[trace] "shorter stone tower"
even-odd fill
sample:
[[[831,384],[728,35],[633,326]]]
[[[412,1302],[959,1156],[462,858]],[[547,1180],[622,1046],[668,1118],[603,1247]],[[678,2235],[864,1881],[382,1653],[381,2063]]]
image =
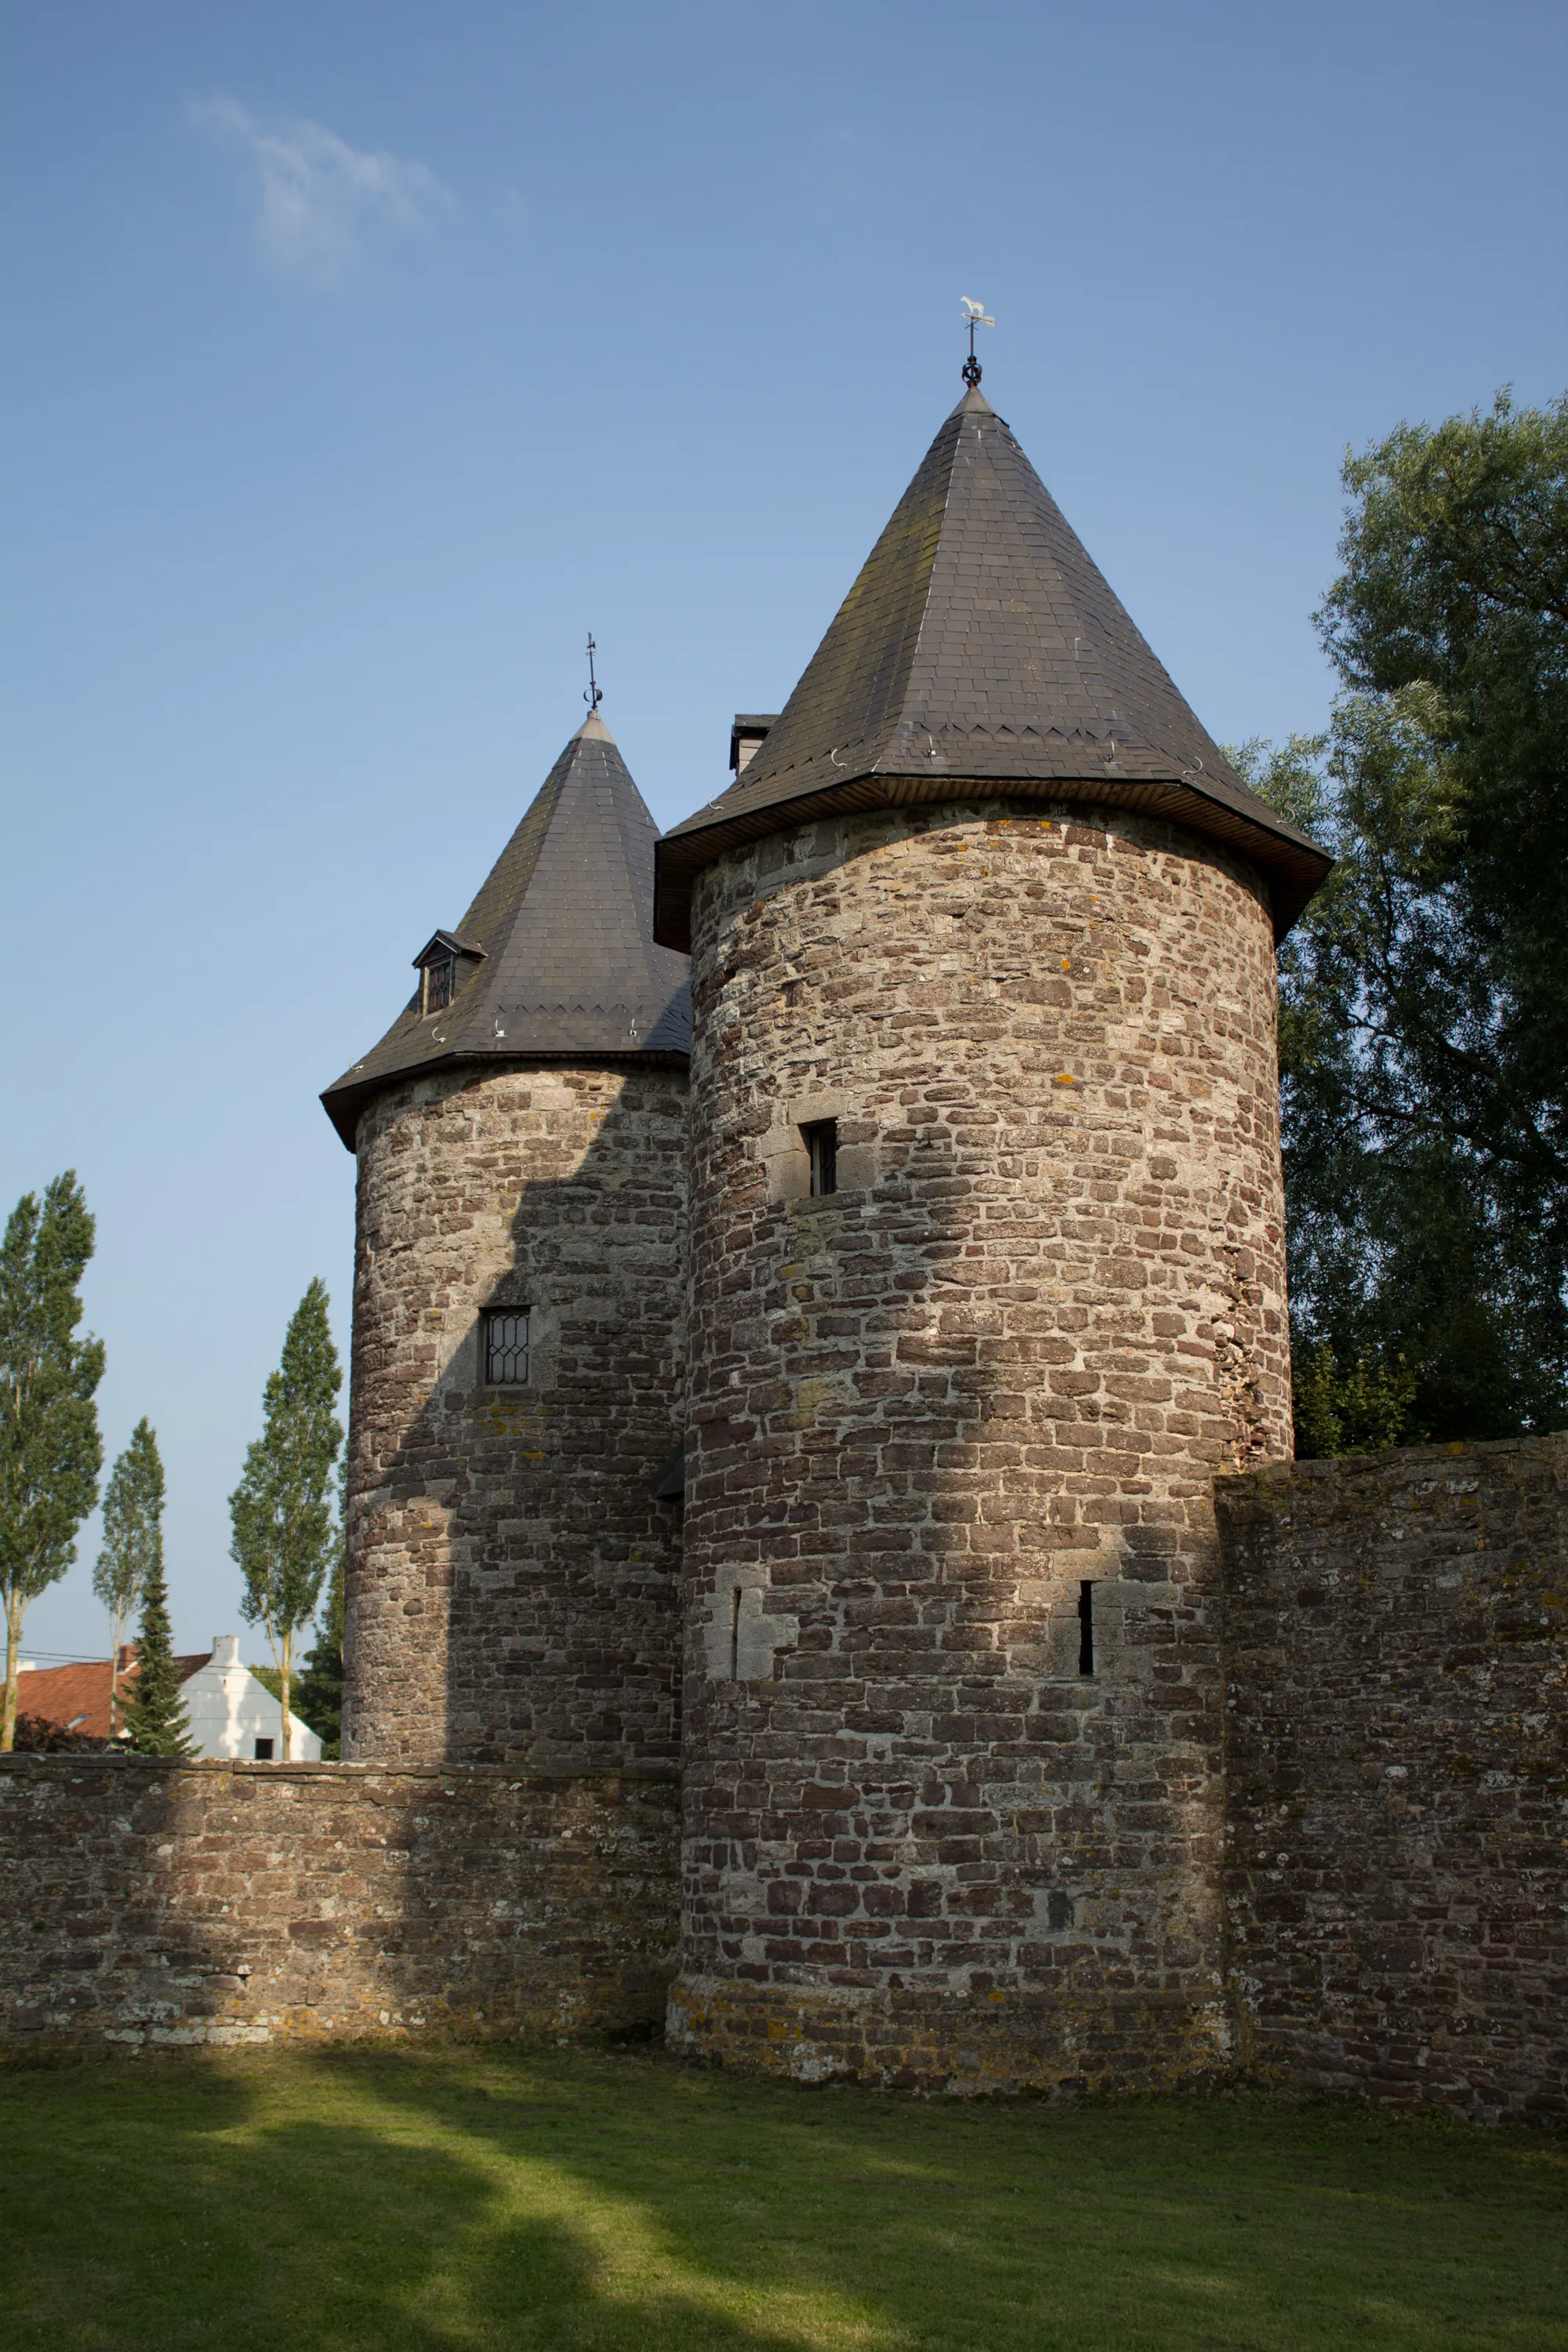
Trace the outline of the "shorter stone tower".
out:
[[[1275,1038],[1275,943],[1327,866],[1323,855],[1249,793],[1193,715],[988,403],[973,388],[946,422],[787,705],[729,792],[659,842],[659,938],[693,951],[692,1280],[687,1447],[686,1873],[682,1974],[670,2005],[676,2045],[738,2063],[937,2085],[1154,2085],[1222,2063],[1221,1706],[1214,1474],[1290,1449]]]
[[[679,1440],[685,1208],[686,961],[651,940],[654,824],[612,738],[595,711],[567,746],[457,929],[437,931],[417,956],[418,989],[384,1038],[321,1098],[358,1166],[346,1619],[345,1757],[596,1767],[672,1760],[677,1748],[678,1511],[650,1491]]]

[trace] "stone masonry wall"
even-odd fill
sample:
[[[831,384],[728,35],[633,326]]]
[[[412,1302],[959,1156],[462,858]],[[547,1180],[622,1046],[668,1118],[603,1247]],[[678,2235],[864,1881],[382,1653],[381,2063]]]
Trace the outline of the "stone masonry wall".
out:
[[[1226,1548],[1230,1967],[1242,2030],[1237,2056],[1263,2079],[1389,2102],[1447,2105],[1479,2117],[1568,2118],[1568,1438],[1559,1436],[1272,1467],[1221,1482],[1217,1496]]]
[[[686,1871],[682,1973],[670,2010],[677,2046],[752,2065],[978,2085],[1158,2084],[1225,2063],[1215,1474],[1289,1448],[1270,918],[1257,879],[1224,854],[1148,820],[985,799],[823,821],[725,856],[700,879],[694,909],[693,1283],[687,1492]],[[810,1199],[803,1123],[838,1121],[838,1192]],[[1080,1673],[1083,1588],[1090,1587],[1095,1671]]]
[[[345,1755],[604,1768],[676,1758],[677,1744],[679,1507],[650,1500],[648,1487],[679,1440],[684,1284],[685,1076],[679,1068],[541,1066],[428,1076],[388,1091],[361,1115],[350,1457],[351,1538],[347,1586]],[[480,1310],[505,1304],[531,1310],[529,1380],[521,1388],[485,1385]]]
[[[170,1764],[153,1759],[0,1758],[0,2054],[18,2056],[183,2044],[315,2041],[388,2032],[503,2037],[637,2029],[660,2018],[675,1947],[678,1802],[671,1782],[612,1775],[521,1777],[491,1768]]]

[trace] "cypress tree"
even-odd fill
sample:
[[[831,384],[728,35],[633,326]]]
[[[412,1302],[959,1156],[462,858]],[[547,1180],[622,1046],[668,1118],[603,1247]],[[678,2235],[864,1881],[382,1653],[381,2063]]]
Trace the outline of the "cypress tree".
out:
[[[121,1701],[121,1713],[129,1746],[136,1753],[172,1757],[190,1756],[189,1720],[181,1695],[181,1682],[174,1654],[165,1580],[160,1555],[143,1588],[137,1648],[136,1674]]]

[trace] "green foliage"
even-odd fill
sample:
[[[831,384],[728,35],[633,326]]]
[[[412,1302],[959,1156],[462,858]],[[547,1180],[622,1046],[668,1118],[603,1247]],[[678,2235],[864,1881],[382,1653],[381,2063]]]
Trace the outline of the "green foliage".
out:
[[[339,1518],[315,1643],[304,1659],[299,1676],[291,1687],[291,1704],[300,1719],[321,1738],[323,1759],[335,1760],[341,1757],[342,1689],[343,1576],[346,1528],[346,1449],[339,1463]],[[248,1669],[274,1697],[282,1701],[282,1679],[276,1666],[252,1664]]]
[[[103,1542],[92,1576],[93,1591],[111,1617],[111,1691],[117,1697],[119,1653],[124,1628],[137,1608],[150,1579],[163,1570],[162,1519],[164,1499],[164,1475],[153,1430],[144,1416],[112,1468],[104,1492]]]
[[[1562,879],[1568,862],[1568,395],[1544,408],[1516,410],[1505,392],[1487,415],[1451,416],[1435,427],[1405,425],[1344,467],[1352,501],[1340,551],[1345,565],[1318,615],[1328,648],[1351,690],[1386,697],[1421,684],[1430,691],[1433,731],[1453,780],[1448,869],[1460,891],[1469,943],[1485,960],[1496,1032],[1491,1067],[1476,1081],[1459,1077],[1467,1113],[1478,1090],[1522,1156],[1563,1183],[1564,1072],[1568,1070],[1568,933],[1562,919]]]
[[[1401,1358],[1392,1365],[1362,1358],[1342,1370],[1327,1342],[1321,1341],[1304,1350],[1296,1369],[1294,1385],[1298,1454],[1306,1458],[1381,1451],[1414,1440],[1410,1413],[1418,1382]]]
[[[341,1653],[323,1633],[306,1655],[296,1689],[296,1701],[300,1717],[321,1738],[323,1759],[336,1759],[341,1757],[343,1671]]]
[[[191,1755],[189,1718],[182,1696],[182,1682],[174,1657],[162,1552],[149,1574],[142,1591],[134,1676],[126,1684],[120,1705],[128,1746],[136,1753],[174,1757]]]
[[[1294,815],[1304,811],[1339,863],[1285,946],[1280,961],[1281,1107],[1297,1384],[1309,1394],[1313,1351],[1327,1346],[1343,1380],[1357,1367],[1404,1365],[1415,1382],[1394,1441],[1491,1437],[1560,1423],[1568,1399],[1568,1325],[1563,1309],[1565,1227],[1540,1162],[1521,1155],[1505,1087],[1485,1095],[1496,1023],[1495,981],[1476,944],[1452,859],[1457,787],[1425,688],[1343,698],[1328,739],[1293,739],[1279,751],[1248,744],[1236,757],[1258,791]],[[1325,1450],[1329,1438],[1298,1416],[1301,1451]]]
[[[342,1430],[332,1411],[342,1379],[328,1320],[329,1296],[319,1278],[311,1282],[288,1328],[279,1368],[266,1382],[263,1436],[248,1448],[241,1482],[230,1498],[233,1555],[245,1579],[244,1616],[265,1630],[278,1670],[284,1722],[284,1759],[291,1753],[290,1695],[296,1635],[314,1613],[336,1545],[334,1516],[329,1496]]]
[[[1257,790],[1334,851],[1338,864],[1282,951],[1279,1057],[1300,1449],[1513,1434],[1568,1419],[1568,931],[1557,909],[1568,823],[1568,405],[1516,414],[1504,397],[1489,415],[1400,430],[1344,471],[1353,501],[1341,548],[1345,565],[1319,617],[1347,686],[1326,736],[1246,745],[1234,756]]]
[[[317,1639],[304,1661],[297,1693],[299,1711],[306,1723],[321,1738],[323,1758],[337,1759],[341,1754],[343,1678],[343,1583],[346,1519],[341,1500],[340,1519]]]
[[[79,1286],[94,1249],[95,1227],[73,1171],[51,1181],[41,1202],[30,1192],[18,1201],[0,1244],[0,1595],[6,1619],[6,1665],[0,1751],[11,1749],[16,1718],[17,1655],[25,1612],[29,1602],[58,1580],[76,1558],[75,1531],[96,1503],[102,1454],[94,1398],[105,1366],[102,1341],[75,1336],[83,1310]]]

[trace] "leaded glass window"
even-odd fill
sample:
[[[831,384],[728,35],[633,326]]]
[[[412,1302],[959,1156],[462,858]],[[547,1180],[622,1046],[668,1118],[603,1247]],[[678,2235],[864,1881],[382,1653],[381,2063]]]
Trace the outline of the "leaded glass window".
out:
[[[455,959],[449,957],[426,966],[424,971],[425,996],[424,1010],[427,1014],[446,1008],[452,1001],[455,986]]]
[[[484,1318],[485,1377],[488,1385],[518,1385],[526,1383],[528,1373],[529,1337],[529,1313],[526,1309],[506,1308],[488,1310]]]

